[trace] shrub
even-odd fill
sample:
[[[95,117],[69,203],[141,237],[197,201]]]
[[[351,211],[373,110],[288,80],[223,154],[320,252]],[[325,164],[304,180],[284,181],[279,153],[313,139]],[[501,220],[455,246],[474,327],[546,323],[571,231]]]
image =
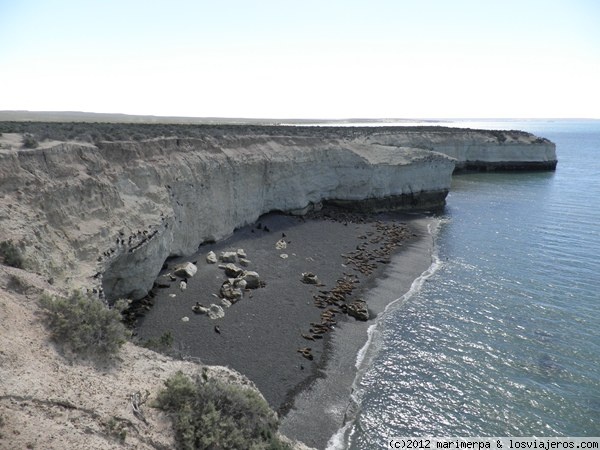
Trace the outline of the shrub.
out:
[[[112,416],[105,425],[105,426],[109,434],[118,440],[119,442],[124,443],[126,439],[127,435],[127,426],[120,420],[116,416]]]
[[[89,295],[85,295],[79,291],[74,291],[70,296],[66,298],[43,295],[40,301],[47,320],[47,325],[53,339],[67,350],[80,356],[106,358],[115,355],[126,340],[129,333],[121,321],[120,307],[121,303],[117,301],[118,306],[112,309],[107,308],[101,301]]]
[[[24,260],[22,255],[19,249],[10,241],[2,241],[0,244],[0,255],[2,258],[5,265],[11,266],[17,268],[23,268],[24,264]]]
[[[24,147],[33,149],[38,147],[39,145],[38,141],[35,138],[32,134],[28,133],[25,133],[23,137],[22,142]]]
[[[161,351],[167,351],[171,349],[173,345],[174,339],[172,334],[170,330],[164,332],[159,338],[153,338],[149,339],[142,343],[143,346],[150,349]]]
[[[196,449],[272,449],[289,449],[288,445],[280,441],[276,434],[278,426],[277,416],[269,407],[265,400],[255,391],[244,387],[223,382],[213,379],[193,381],[179,371],[165,382],[166,388],[159,393],[156,404],[160,408],[173,414],[175,429],[180,447],[187,450]]]

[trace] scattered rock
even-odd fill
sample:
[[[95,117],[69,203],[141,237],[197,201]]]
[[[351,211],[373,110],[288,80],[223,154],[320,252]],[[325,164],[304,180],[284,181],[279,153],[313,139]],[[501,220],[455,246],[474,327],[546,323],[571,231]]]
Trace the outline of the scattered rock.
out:
[[[176,296],[176,294],[172,293],[168,295],[170,296],[168,297],[175,298]]]
[[[211,304],[208,309],[208,314],[209,318],[214,319],[212,320],[222,318],[224,317],[225,313],[222,307],[218,305],[214,304]]]
[[[197,271],[197,267],[193,264],[191,262],[187,262],[187,263],[180,264],[174,267],[173,274],[180,277],[184,278],[188,278],[193,277],[196,273]]]
[[[221,299],[221,305],[226,308],[229,308],[232,304],[232,302],[225,298]]]
[[[190,320],[188,316],[185,316],[181,318],[181,321],[184,322],[189,322],[189,320]]]
[[[232,263],[236,262],[237,254],[236,252],[221,252],[219,258],[220,261],[227,263]]]
[[[206,262],[210,264],[214,264],[217,263],[217,258],[216,254],[212,251],[211,251],[207,254],[206,258]]]
[[[225,270],[225,275],[228,277],[232,278],[236,278],[242,274],[243,270],[232,263],[228,263],[228,264],[219,267]]]
[[[233,284],[226,280],[221,287],[220,290],[221,297],[229,300],[234,303],[242,298],[243,294],[241,289],[233,286]]]
[[[244,257],[240,258],[239,257],[239,262],[242,266],[246,267],[252,262],[246,258],[242,258]]]
[[[244,249],[237,249],[237,252],[236,252],[238,259],[245,258],[247,258],[247,255]]]
[[[233,281],[234,288],[235,287],[243,290],[247,288],[247,281],[243,278],[238,278]]]
[[[179,285],[180,290],[182,291],[186,290],[187,286],[187,283],[185,281],[181,281]]]
[[[257,289],[261,286],[261,282],[260,277],[258,273],[254,271],[245,271],[243,275],[242,279],[246,281],[246,288],[251,289]]]
[[[302,273],[302,277],[301,281],[306,284],[319,284],[319,282],[318,277],[314,274],[310,272],[304,272],[306,273]]]
[[[280,253],[280,258],[285,259],[289,258],[288,257],[288,254],[282,253],[281,255]]]
[[[286,249],[287,247],[287,243],[284,239],[279,239],[275,245],[275,248],[278,250]]]

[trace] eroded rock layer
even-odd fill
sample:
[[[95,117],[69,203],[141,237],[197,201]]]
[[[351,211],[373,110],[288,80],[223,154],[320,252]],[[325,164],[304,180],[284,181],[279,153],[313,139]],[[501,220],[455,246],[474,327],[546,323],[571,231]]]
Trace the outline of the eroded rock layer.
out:
[[[201,243],[220,239],[267,212],[276,210],[301,214],[324,200],[371,210],[439,207],[444,204],[455,165],[467,167],[473,160],[493,164],[518,161],[528,165],[555,163],[554,144],[525,133],[511,132],[504,134],[455,129],[450,133],[428,129],[419,131],[387,128],[376,130],[315,130],[283,127],[230,127],[191,138],[159,138],[136,142],[101,142],[96,145],[66,142],[42,143],[40,148],[28,149],[7,145],[0,149],[0,223],[5,239],[10,239],[20,247],[32,269],[67,284],[103,288],[109,301],[121,297],[139,298],[147,294],[166,257],[193,253]],[[1,139],[16,142],[15,137],[5,135]]]

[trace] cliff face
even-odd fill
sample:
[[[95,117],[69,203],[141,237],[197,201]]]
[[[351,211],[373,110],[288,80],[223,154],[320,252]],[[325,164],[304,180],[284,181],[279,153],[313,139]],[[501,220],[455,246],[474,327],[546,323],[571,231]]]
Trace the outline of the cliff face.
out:
[[[428,149],[434,151],[439,152],[456,159],[456,170],[554,170],[557,164],[556,147],[554,143],[546,139],[521,131],[466,130],[436,128],[433,127],[421,132],[409,130],[401,133],[377,132],[365,137],[365,142],[380,143],[386,145],[408,146]]]
[[[108,298],[141,297],[149,290],[167,256],[191,254],[202,242],[224,238],[236,228],[255,221],[262,214],[274,210],[301,213],[324,199],[371,209],[443,206],[456,160],[430,150],[444,151],[454,157],[490,152],[494,154],[493,161],[500,161],[504,150],[523,155],[530,151],[536,159],[551,158],[550,143],[545,147],[529,142],[495,143],[485,135],[445,136],[401,132],[325,132],[313,137],[308,131],[294,133],[283,127],[267,133],[214,133],[191,139],[156,139],[139,142],[103,142],[97,146],[72,143],[48,143],[37,149],[18,149],[5,144],[0,152],[0,226],[5,238],[18,242],[32,269],[67,284],[103,287]],[[476,153],[478,143],[487,150]],[[15,137],[4,135],[5,142]]]

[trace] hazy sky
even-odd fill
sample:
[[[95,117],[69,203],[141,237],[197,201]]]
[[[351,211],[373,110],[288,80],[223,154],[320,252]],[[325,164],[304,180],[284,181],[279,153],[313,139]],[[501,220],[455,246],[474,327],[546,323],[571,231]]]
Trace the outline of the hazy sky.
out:
[[[310,118],[386,117],[403,118],[458,117],[577,117],[600,118],[600,1],[596,0],[294,0],[164,0],[0,0],[0,110],[12,109],[111,112],[138,114],[237,117]]]

